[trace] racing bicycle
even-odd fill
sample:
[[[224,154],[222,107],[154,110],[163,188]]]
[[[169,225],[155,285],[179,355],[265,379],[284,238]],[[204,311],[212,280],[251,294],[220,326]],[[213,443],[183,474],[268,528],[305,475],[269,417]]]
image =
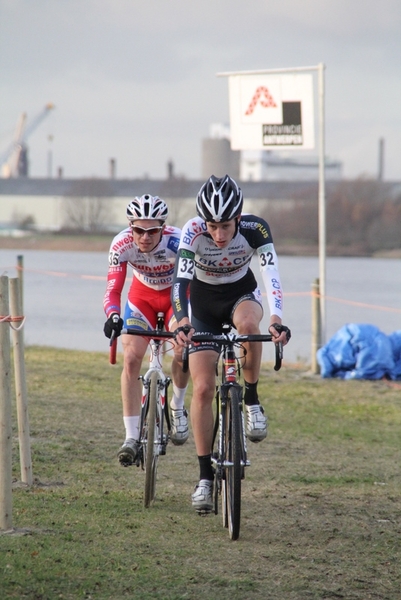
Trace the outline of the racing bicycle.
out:
[[[163,367],[163,345],[165,340],[174,338],[174,333],[164,330],[164,314],[160,312],[157,316],[156,330],[123,329],[121,333],[149,338],[150,353],[148,370],[140,378],[142,382],[142,390],[139,426],[140,435],[139,444],[139,450],[136,464],[142,468],[145,472],[144,505],[147,509],[155,500],[157,469],[159,456],[165,456],[171,427],[168,399],[168,388],[172,379],[164,374]],[[116,363],[116,339],[112,337],[110,343],[110,363]],[[188,367],[187,356],[185,354],[183,367],[186,371]]]
[[[231,540],[238,540],[240,530],[241,506],[241,483],[245,476],[245,468],[251,464],[248,458],[245,430],[243,402],[243,388],[240,382],[241,361],[246,359],[246,352],[243,344],[247,342],[256,342],[273,341],[273,336],[269,334],[255,334],[243,335],[231,333],[231,325],[227,324],[223,329],[223,333],[218,335],[195,333],[192,337],[192,342],[214,342],[220,346],[220,380],[216,387],[216,410],[212,449],[212,461],[215,471],[214,494],[214,514],[218,514],[219,497],[221,501],[223,526],[228,528]],[[278,342],[275,346],[275,363],[274,368],[277,372],[281,368],[283,353],[282,344]],[[219,359],[216,364],[216,371],[218,375],[219,365]],[[206,514],[201,509],[198,514]]]

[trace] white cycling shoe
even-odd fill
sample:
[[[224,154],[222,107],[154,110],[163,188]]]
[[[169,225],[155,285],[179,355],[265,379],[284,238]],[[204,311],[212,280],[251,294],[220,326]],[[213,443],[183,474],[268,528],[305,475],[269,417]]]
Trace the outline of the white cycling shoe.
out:
[[[267,434],[267,419],[264,413],[263,407],[258,404],[256,405],[245,405],[246,413],[246,435],[248,439],[252,442],[259,442],[266,438]]]
[[[187,415],[187,411],[184,409],[171,409],[171,426],[170,439],[174,445],[182,445],[187,441],[189,434]]]
[[[139,450],[139,442],[132,438],[128,438],[121,447],[117,454],[120,464],[125,467],[134,465],[137,461]]]
[[[202,512],[204,513],[213,511],[214,502],[213,504],[213,481],[201,479],[197,485],[196,485],[194,493],[192,495],[192,505],[197,512]]]

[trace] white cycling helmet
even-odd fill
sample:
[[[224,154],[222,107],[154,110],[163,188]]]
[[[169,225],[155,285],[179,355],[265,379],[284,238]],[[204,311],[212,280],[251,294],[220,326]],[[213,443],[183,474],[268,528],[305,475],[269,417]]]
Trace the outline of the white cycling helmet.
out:
[[[149,219],[156,219],[164,221],[168,218],[168,206],[164,201],[157,196],[153,196],[146,194],[140,197],[135,197],[128,205],[126,211],[127,217],[129,221]]]
[[[226,175],[222,178],[218,178],[213,175],[204,183],[198,194],[196,205],[198,215],[207,222],[226,222],[236,217],[241,214],[243,203],[243,198],[242,191],[234,180],[230,176]]]

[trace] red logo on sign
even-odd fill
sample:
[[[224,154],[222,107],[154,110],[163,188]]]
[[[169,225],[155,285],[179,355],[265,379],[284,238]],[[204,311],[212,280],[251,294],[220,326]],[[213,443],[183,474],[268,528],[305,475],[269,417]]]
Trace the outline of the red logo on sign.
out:
[[[258,102],[265,108],[276,108],[277,106],[267,87],[261,86],[256,89],[256,90],[251,102],[246,112],[245,111],[245,115],[251,115],[253,112]]]

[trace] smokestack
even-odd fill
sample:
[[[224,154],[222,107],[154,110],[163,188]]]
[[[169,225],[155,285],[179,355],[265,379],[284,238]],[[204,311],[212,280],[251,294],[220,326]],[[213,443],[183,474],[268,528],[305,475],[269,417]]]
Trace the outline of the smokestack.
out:
[[[379,155],[378,176],[378,180],[383,182],[384,174],[384,138],[380,138],[379,141]]]
[[[111,160],[110,158],[110,179],[115,179],[116,171],[116,160],[112,158]]]
[[[174,171],[174,164],[172,160],[169,160],[167,164],[167,177],[170,181],[174,179],[175,178]]]

